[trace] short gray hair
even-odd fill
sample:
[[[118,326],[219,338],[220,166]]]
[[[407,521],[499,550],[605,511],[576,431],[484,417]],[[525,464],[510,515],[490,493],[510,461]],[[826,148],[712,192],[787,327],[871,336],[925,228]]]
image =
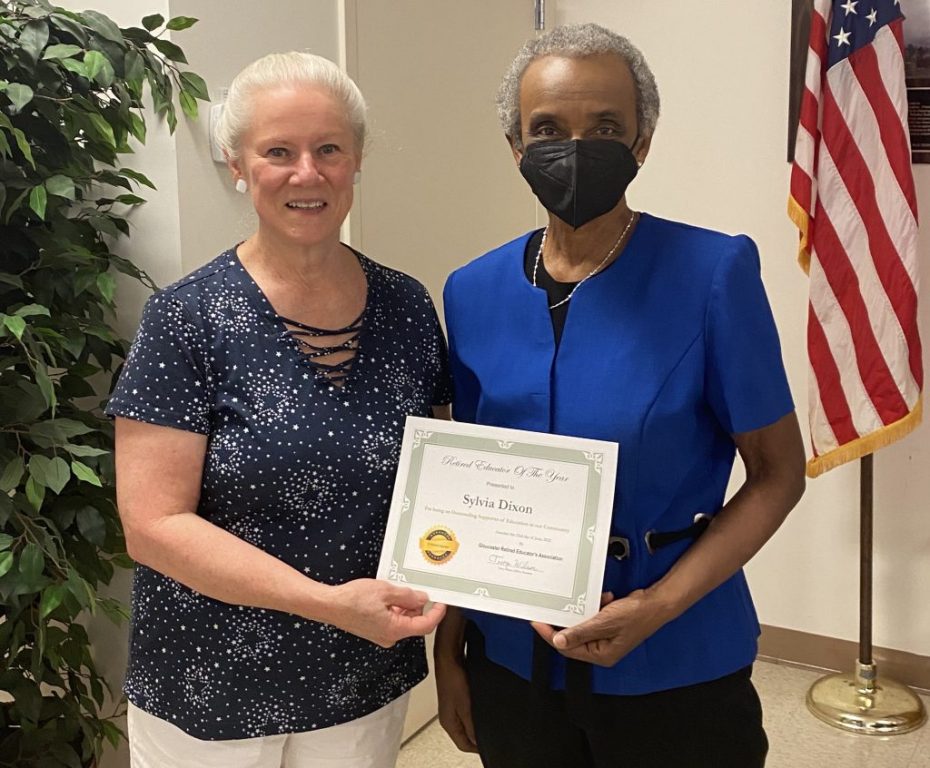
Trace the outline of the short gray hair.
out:
[[[261,90],[282,85],[310,85],[325,89],[344,104],[359,154],[363,151],[367,133],[367,109],[365,101],[358,87],[338,65],[323,57],[311,53],[291,51],[293,52],[268,54],[245,67],[234,79],[229,88],[220,118],[215,126],[214,137],[219,146],[233,159],[238,157],[242,136],[249,126],[252,96]]]
[[[528,66],[536,59],[549,55],[576,58],[612,53],[618,55],[630,69],[636,89],[637,117],[640,135],[651,136],[654,132],[660,112],[660,99],[654,76],[641,52],[626,38],[597,24],[587,23],[556,27],[541,36],[528,40],[509,67],[498,90],[497,105],[499,120],[504,131],[518,148],[522,146],[520,109],[519,105],[521,80]]]

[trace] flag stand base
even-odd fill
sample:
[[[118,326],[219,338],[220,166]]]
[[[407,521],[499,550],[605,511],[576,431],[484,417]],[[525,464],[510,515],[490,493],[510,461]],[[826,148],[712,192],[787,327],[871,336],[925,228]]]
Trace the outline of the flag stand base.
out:
[[[920,698],[905,685],[888,679],[878,678],[875,664],[862,664],[857,662],[855,675],[839,673],[828,675],[817,680],[808,691],[806,702],[809,709],[818,719],[832,726],[852,732],[885,736],[906,733],[917,729],[926,721],[927,713]]]

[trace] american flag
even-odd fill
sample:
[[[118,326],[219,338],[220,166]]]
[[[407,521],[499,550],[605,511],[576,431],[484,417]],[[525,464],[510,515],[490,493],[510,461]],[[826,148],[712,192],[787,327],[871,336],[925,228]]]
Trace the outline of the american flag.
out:
[[[917,207],[911,165],[904,69],[903,16],[897,0],[815,0],[811,23],[810,43],[790,187],[789,215],[801,231],[799,260],[811,279],[808,319],[809,417],[814,456],[808,462],[808,475],[814,477],[845,462],[860,458],[904,436],[918,425],[921,419],[922,361],[917,319]]]

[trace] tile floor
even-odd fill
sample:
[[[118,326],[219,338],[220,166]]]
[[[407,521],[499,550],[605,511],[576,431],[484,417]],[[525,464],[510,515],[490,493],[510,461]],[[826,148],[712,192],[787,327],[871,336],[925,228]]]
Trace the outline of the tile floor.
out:
[[[849,734],[821,723],[808,713],[805,704],[805,696],[810,684],[820,676],[820,672],[773,663],[760,662],[755,665],[754,680],[763,701],[766,727],[771,746],[766,768],[930,768],[930,723],[911,733],[887,738]],[[435,720],[407,742],[401,751],[396,768],[480,768],[480,760],[475,756],[458,752]],[[930,697],[923,696],[924,705],[930,710]],[[684,765],[668,768],[688,768]]]

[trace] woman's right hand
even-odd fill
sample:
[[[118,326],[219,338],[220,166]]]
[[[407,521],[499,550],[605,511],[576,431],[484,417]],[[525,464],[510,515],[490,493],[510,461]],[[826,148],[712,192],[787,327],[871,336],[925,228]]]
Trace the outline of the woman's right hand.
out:
[[[470,690],[464,667],[459,660],[449,658],[441,659],[436,657],[435,669],[438,698],[438,711],[440,724],[455,744],[458,749],[464,752],[478,752],[471,710]]]
[[[426,635],[433,631],[445,615],[446,605],[435,603],[423,614],[428,598],[425,593],[374,579],[358,579],[330,588],[327,615],[319,619],[385,648],[391,647],[406,637]]]

